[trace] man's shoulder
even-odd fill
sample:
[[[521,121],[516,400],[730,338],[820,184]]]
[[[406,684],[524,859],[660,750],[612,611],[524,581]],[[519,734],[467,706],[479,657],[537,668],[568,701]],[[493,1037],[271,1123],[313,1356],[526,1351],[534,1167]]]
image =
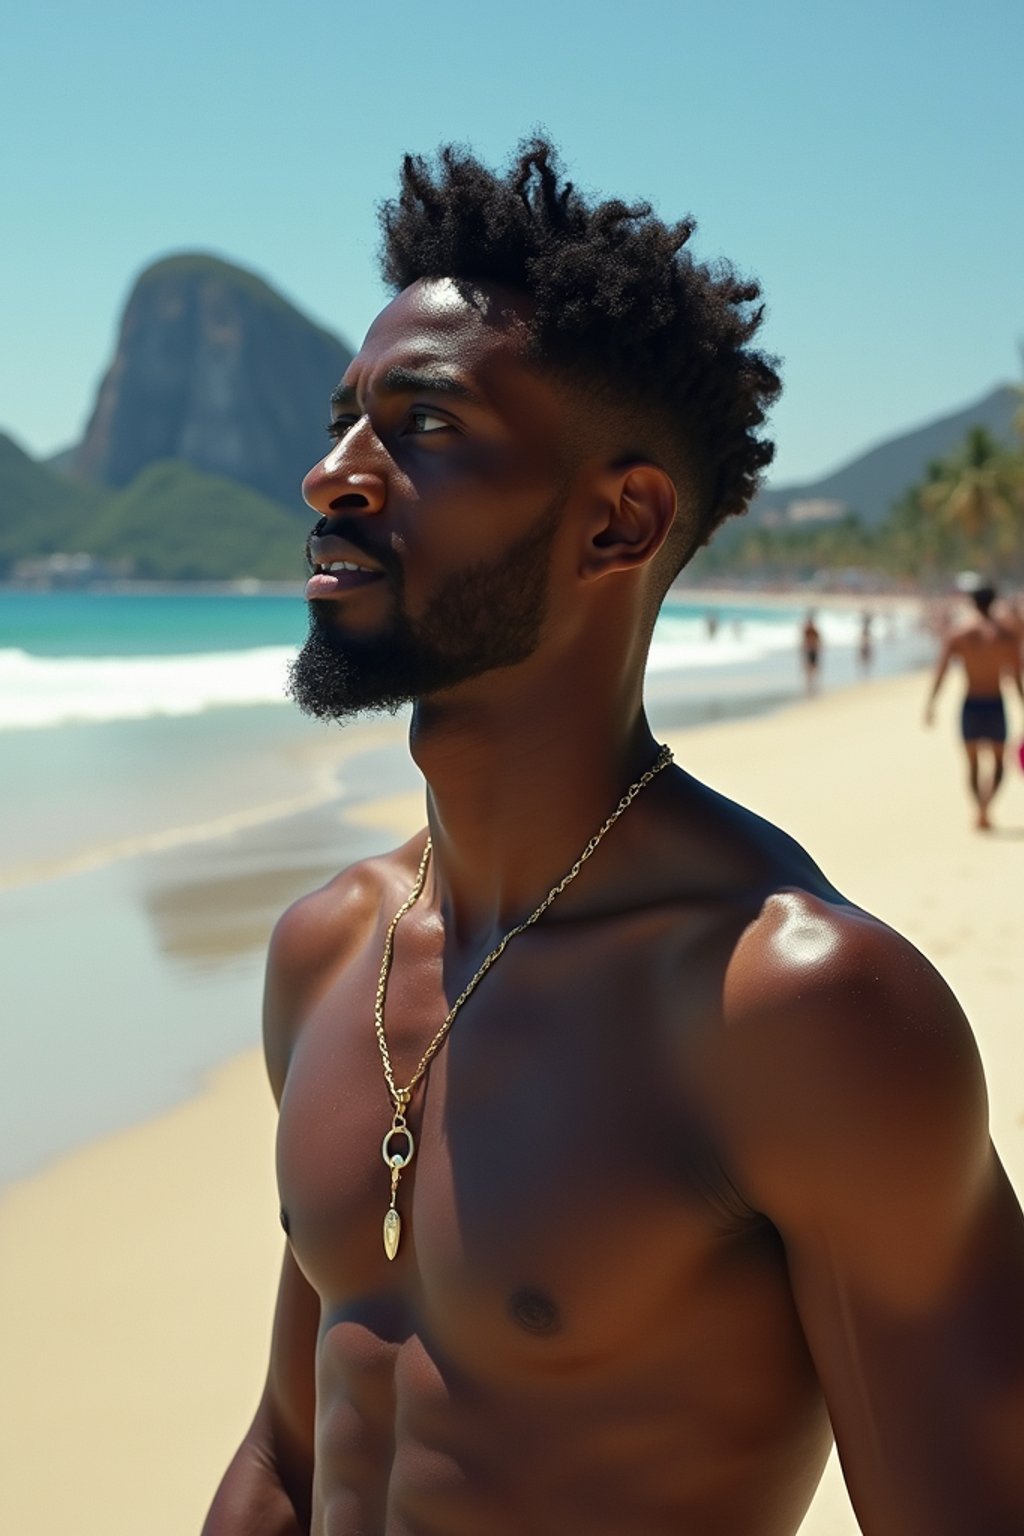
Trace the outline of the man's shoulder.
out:
[[[674,853],[680,868],[687,859],[702,873],[689,902],[679,902],[680,915],[691,910],[694,897],[705,911],[701,951],[708,961],[715,1002],[700,1033],[702,1070],[711,1100],[721,1109],[721,1123],[769,1135],[784,1127],[809,1142],[831,1125],[853,1134],[861,1116],[912,1123],[919,1109],[925,1117],[964,1093],[973,1105],[983,1093],[973,1036],[954,995],[930,962],[905,936],[840,893],[801,844],[772,823],[693,780],[681,783]],[[694,963],[693,945],[682,945],[678,972]]]
[[[803,1198],[807,1209],[829,1189],[855,1201],[894,1164],[917,1169],[926,1160],[954,1163],[983,1136],[987,1105],[976,1045],[958,1002],[931,963],[907,938],[839,893],[804,848],[773,824],[698,785],[691,793],[690,835],[681,832],[675,848],[681,862],[687,849],[705,871],[699,946],[692,943],[691,902],[680,902],[679,945],[673,972],[678,1028],[671,1033],[681,1096],[699,1092],[703,1120],[734,1186],[748,1207],[775,1218]],[[707,1000],[694,1015],[693,998]]]
[[[807,882],[779,883],[767,892],[756,913],[740,937],[732,958],[727,979],[727,1003],[734,1022],[756,1020],[781,1010],[788,1017],[801,1017],[809,1010],[816,1011],[822,998],[842,1010],[855,998],[864,1003],[868,996],[921,984],[922,977],[936,974],[922,955],[901,933],[831,889]]]
[[[856,1167],[863,1176],[865,1137],[878,1155],[872,1169],[881,1177],[889,1157],[901,1156],[913,1145],[940,1159],[945,1143],[952,1157],[983,1126],[987,1110],[984,1082],[973,1034],[954,995],[926,957],[896,930],[849,903],[797,888],[773,891],[743,933],[732,954],[723,989],[720,1100],[743,1167],[768,1188],[798,1190],[801,1180],[827,1168]]]
[[[724,983],[724,1013],[729,1029],[751,1042],[769,1034],[777,1046],[787,1040],[806,1051],[813,1040],[823,1043],[830,1053],[840,1050],[873,1056],[906,1034],[909,1023],[917,1040],[959,1029],[964,1019],[945,982],[927,959],[907,938],[873,915],[836,894],[827,895],[806,886],[780,887],[768,894],[735,946]]]
[[[385,898],[404,885],[406,889],[414,876],[423,847],[424,833],[420,834],[393,851],[359,861],[341,871],[324,885],[302,896],[288,907],[275,924],[270,945],[270,963],[287,963],[292,960],[309,961],[324,949],[336,954],[338,944],[348,945],[366,926],[375,922]]]
[[[955,624],[948,633],[946,640],[947,648],[956,653],[964,647],[975,644],[982,636],[982,630],[979,620],[975,618],[967,618]]]
[[[264,1042],[269,1072],[276,1088],[281,1083],[299,1028],[316,1002],[378,927],[384,910],[390,916],[410,889],[422,853],[425,833],[421,833],[394,851],[361,861],[340,872],[326,884],[292,903],[276,922],[269,944],[264,1001]]]
[[[954,649],[959,648],[973,649],[1000,646],[1016,638],[1006,624],[993,616],[982,617],[978,615],[967,619],[952,632],[951,643]]]

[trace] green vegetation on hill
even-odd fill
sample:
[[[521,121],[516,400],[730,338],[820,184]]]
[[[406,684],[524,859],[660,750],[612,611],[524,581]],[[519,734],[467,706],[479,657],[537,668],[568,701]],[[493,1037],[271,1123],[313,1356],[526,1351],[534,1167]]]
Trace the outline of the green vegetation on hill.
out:
[[[200,472],[178,461],[150,464],[125,490],[114,492],[72,481],[30,458],[8,438],[0,435],[0,580],[12,576],[19,561],[57,554],[89,554],[109,563],[128,576],[157,580],[227,580],[244,577],[294,579],[303,569],[304,522],[283,508],[238,483]]]
[[[83,529],[87,528],[104,499],[104,492],[94,487],[76,483],[34,460],[9,437],[0,432],[0,578],[20,559],[79,548]]]
[[[131,576],[148,579],[195,580],[252,577],[267,579],[296,577],[303,568],[303,526],[295,517],[256,492],[221,477],[204,474],[179,461],[164,461],[149,465],[127,488],[109,497],[90,529],[89,552],[112,561],[129,560]]]

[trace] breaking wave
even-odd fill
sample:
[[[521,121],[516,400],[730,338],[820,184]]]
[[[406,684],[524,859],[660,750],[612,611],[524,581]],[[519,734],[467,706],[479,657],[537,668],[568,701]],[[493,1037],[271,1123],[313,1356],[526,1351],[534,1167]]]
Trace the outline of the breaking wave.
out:
[[[184,716],[223,706],[285,703],[286,666],[295,653],[293,647],[273,646],[252,649],[188,655],[92,657],[50,657],[33,655],[19,649],[0,649],[0,729],[29,729],[74,723],[140,719],[156,716]]]
[[[41,728],[79,722],[105,722],[163,716],[186,716],[225,706],[284,704],[286,667],[296,652],[293,646],[271,645],[242,649],[168,655],[56,656],[35,655],[19,648],[0,649],[0,730]],[[684,674],[693,682],[703,674],[711,678],[724,667],[739,667],[796,654],[798,612],[721,618],[715,636],[709,635],[705,616],[668,603],[657,624],[649,664],[652,674]],[[828,649],[853,647],[858,629],[856,615],[848,612],[819,610],[818,621]]]

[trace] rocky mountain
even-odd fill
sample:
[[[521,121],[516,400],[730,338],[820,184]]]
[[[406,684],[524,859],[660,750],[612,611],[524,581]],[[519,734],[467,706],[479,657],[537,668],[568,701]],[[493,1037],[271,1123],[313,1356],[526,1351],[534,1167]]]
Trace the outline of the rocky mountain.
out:
[[[124,312],[114,357],[103,379],[83,441],[61,465],[83,481],[115,488],[127,486],[151,463],[176,459],[208,474],[226,477],[306,516],[298,494],[302,476],[323,451],[322,423],[327,419],[329,394],[352,358],[347,345],[313,323],[259,277],[215,257],[191,253],[168,257],[147,268],[135,283]]]
[[[1004,384],[966,407],[887,440],[856,457],[829,474],[815,481],[766,487],[751,506],[748,522],[785,524],[827,522],[854,511],[868,527],[879,524],[904,492],[922,479],[928,463],[959,450],[970,426],[985,426],[998,441],[1013,442],[1013,420],[1023,403],[1020,390]]]
[[[67,581],[107,573],[164,580],[276,576],[291,579],[298,573],[309,514],[298,495],[302,475],[323,451],[329,394],[352,358],[344,343],[309,320],[258,276],[210,255],[182,254],[159,260],[139,276],[124,311],[114,358],[104,376],[85,438],[44,465],[0,433],[0,579],[45,580],[58,568]],[[979,424],[1009,443],[1021,390],[1002,385],[972,405],[887,440],[813,482],[770,486],[758,497],[748,517],[723,529],[714,544],[726,555],[752,524],[828,523],[853,510],[868,525],[878,524],[906,489],[921,479],[929,462],[959,449],[969,427]]]

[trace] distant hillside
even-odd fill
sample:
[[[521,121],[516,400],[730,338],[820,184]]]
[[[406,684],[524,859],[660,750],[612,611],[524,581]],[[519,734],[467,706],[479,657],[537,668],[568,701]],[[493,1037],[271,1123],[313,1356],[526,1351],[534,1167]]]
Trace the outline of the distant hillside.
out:
[[[84,440],[42,464],[0,434],[0,579],[11,576],[18,561],[42,561],[17,579],[49,580],[48,556],[67,555],[60,580],[123,573],[154,579],[291,578],[300,572],[303,536],[313,519],[299,498],[302,475],[323,454],[330,393],[352,359],[344,343],[309,320],[257,275],[206,254],[182,254],[160,260],[141,273],[128,298],[113,359],[104,377]],[[769,487],[757,498],[748,517],[725,526],[713,547],[726,562],[753,525],[829,524],[854,511],[869,529],[880,524],[901,494],[922,479],[929,462],[958,450],[970,426],[983,425],[997,438],[1010,442],[1022,392],[1004,384],[968,407],[878,444],[819,480]]]
[[[304,515],[298,491],[303,474],[323,451],[322,423],[327,419],[329,394],[348,365],[352,353],[339,339],[312,323],[258,276],[209,255],[183,254],[159,261],[139,276],[123,313],[116,353],[101,384],[86,434],[68,466],[78,479],[117,488],[129,485],[148,464],[177,459],[203,472],[228,477]]]
[[[840,516],[846,511],[856,512],[867,526],[878,525],[905,491],[921,480],[929,461],[947,456],[960,447],[970,426],[983,425],[997,438],[1009,443],[1013,437],[1013,418],[1023,403],[1020,391],[1004,384],[972,405],[890,439],[861,454],[832,473],[816,481],[768,487],[755,500],[749,514],[749,521],[819,521]]]
[[[51,555],[92,556],[120,575],[157,580],[186,580],[256,578],[298,579],[303,569],[303,523],[292,513],[236,482],[202,473],[183,463],[165,461],[148,466],[129,486],[117,492],[75,482],[32,459],[8,437],[0,435],[0,581],[14,575],[18,563],[44,560]],[[314,516],[305,509],[309,525]]]
[[[70,482],[63,476],[34,460],[9,437],[0,432],[0,578],[17,559],[77,548],[81,529],[89,523],[103,499],[103,493],[93,487]]]
[[[304,568],[304,543],[301,526],[293,515],[248,488],[171,460],[149,465],[127,488],[110,497],[94,518],[88,531],[88,552],[112,562],[127,562],[131,577],[162,580],[195,580],[249,577],[298,579]]]

